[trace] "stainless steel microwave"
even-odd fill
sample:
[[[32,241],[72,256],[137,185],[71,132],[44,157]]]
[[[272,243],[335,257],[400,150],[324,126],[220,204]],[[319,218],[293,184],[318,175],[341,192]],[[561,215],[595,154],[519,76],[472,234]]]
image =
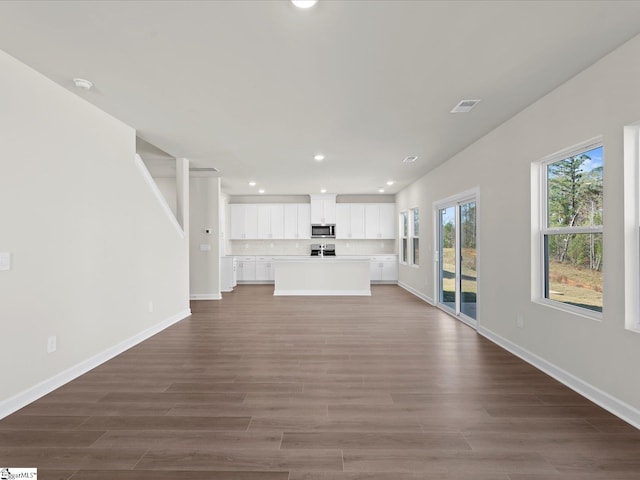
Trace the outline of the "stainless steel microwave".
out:
[[[335,225],[331,224],[332,225],[327,225],[311,224],[311,238],[335,238]]]

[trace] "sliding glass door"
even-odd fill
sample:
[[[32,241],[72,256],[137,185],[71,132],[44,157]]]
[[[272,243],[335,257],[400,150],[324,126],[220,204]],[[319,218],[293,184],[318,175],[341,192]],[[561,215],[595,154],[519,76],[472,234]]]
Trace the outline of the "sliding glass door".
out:
[[[456,218],[456,211],[455,207],[447,207],[439,210],[440,225],[439,232],[440,241],[439,254],[439,283],[440,287],[439,298],[439,302],[451,309],[456,309],[456,299],[458,290],[457,285],[457,268],[455,260],[456,254],[456,227],[457,223]]]
[[[438,248],[437,262],[438,282],[438,301],[441,306],[452,313],[475,325],[477,317],[477,255],[476,234],[477,228],[476,213],[477,207],[475,197],[462,199],[464,200],[437,205],[436,209],[438,222],[437,228]]]

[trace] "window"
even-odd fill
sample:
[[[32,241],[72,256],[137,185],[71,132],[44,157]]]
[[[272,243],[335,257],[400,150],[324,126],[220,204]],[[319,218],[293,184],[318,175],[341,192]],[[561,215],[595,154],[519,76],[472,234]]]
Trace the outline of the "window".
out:
[[[408,229],[409,231],[408,212],[400,212],[400,236],[401,240],[400,251],[400,259],[401,263],[408,263]]]
[[[412,264],[416,266],[420,265],[419,264],[419,208],[411,209],[411,238]]]
[[[542,178],[540,234],[542,262],[542,298],[556,305],[562,304],[563,308],[584,313],[603,312],[602,278],[603,254],[603,148],[600,143],[592,143],[551,157],[541,163]]]

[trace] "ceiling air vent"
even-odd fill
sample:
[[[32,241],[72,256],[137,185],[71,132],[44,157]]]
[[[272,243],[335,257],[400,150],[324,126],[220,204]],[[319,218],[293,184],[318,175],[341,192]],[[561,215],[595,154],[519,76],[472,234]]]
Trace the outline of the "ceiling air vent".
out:
[[[416,156],[408,156],[404,158],[403,163],[412,163],[416,161],[418,157]]]
[[[472,110],[481,100],[477,99],[478,100],[463,100],[458,103],[451,111],[451,113],[466,113]]]

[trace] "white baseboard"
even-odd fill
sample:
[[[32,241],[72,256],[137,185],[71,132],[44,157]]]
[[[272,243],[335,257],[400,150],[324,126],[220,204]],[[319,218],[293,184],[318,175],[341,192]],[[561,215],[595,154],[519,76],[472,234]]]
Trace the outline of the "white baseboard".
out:
[[[274,290],[274,296],[371,296],[371,290]]]
[[[421,299],[427,303],[433,306],[434,305],[434,300],[430,297],[418,291],[406,284],[402,282],[398,281],[398,286],[399,286],[409,292]]]
[[[106,350],[75,365],[4,401],[0,402],[0,420],[69,382],[147,339],[185,318],[191,314],[191,309],[187,309],[111,347]]]
[[[190,300],[218,300],[222,299],[222,295],[220,294],[190,294]]]
[[[613,414],[635,427],[640,429],[640,411],[632,406],[620,400],[551,363],[531,352],[513,343],[501,336],[484,327],[480,326],[477,328],[478,333],[525,361],[542,371],[593,402]]]

